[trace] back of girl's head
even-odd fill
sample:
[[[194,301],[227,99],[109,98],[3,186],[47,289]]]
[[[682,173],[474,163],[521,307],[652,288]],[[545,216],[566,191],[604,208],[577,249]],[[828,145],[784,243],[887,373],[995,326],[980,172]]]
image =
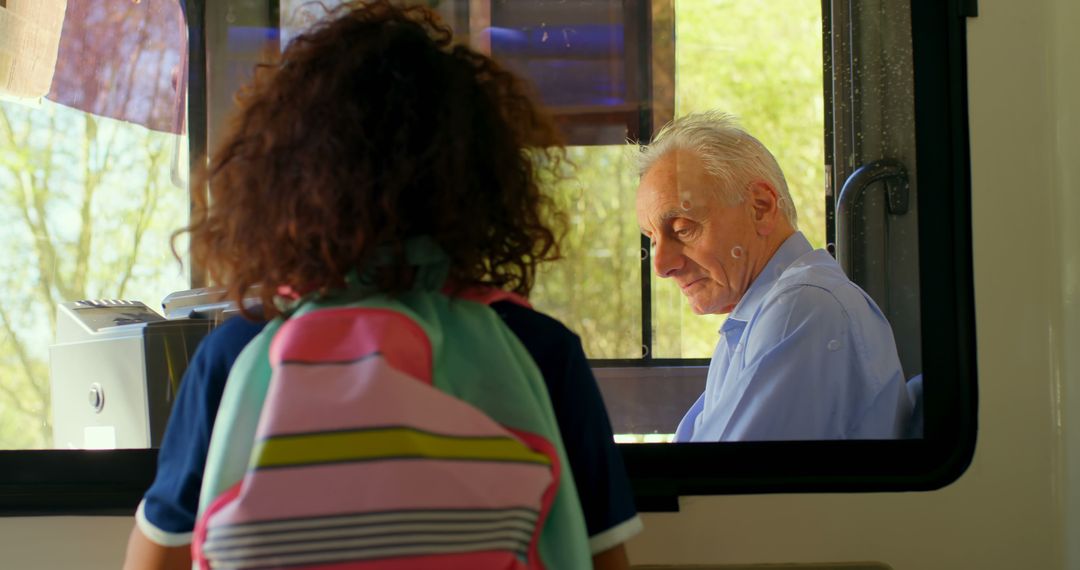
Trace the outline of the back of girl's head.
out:
[[[408,288],[410,273],[403,256],[405,239],[429,235],[451,259],[450,279],[458,285],[489,284],[527,295],[533,283],[537,263],[559,257],[555,234],[549,223],[553,203],[539,188],[545,173],[558,175],[562,144],[549,118],[531,101],[524,83],[486,56],[451,42],[451,33],[427,8],[403,8],[381,1],[349,4],[337,9],[322,23],[292,41],[277,62],[259,67],[251,84],[238,95],[238,107],[228,131],[197,183],[209,185],[209,197],[196,193],[196,206],[190,227],[192,262],[204,267],[235,301],[254,285],[273,314],[271,297],[280,286],[307,289],[339,286],[351,270],[368,267],[377,248],[390,251],[395,262],[384,273],[378,287],[391,294]]]

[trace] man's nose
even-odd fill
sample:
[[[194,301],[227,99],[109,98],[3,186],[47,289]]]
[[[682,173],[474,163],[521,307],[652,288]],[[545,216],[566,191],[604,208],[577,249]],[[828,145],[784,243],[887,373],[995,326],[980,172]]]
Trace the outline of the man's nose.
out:
[[[657,239],[652,251],[654,271],[657,275],[663,278],[668,278],[683,267],[685,261],[681,253],[681,249],[678,245],[662,239]]]

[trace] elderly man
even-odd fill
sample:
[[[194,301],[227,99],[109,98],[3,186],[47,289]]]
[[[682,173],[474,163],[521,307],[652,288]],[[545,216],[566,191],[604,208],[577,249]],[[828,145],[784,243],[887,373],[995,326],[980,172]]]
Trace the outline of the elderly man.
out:
[[[827,251],[815,250],[797,229],[797,216],[782,173],[771,152],[722,113],[688,115],[666,126],[641,154],[637,214],[642,233],[650,238],[655,274],[676,281],[696,314],[728,314],[710,365],[705,390],[678,425],[677,442],[769,440],[886,439],[901,437],[911,414],[911,405],[889,323],[869,296],[849,280]]]

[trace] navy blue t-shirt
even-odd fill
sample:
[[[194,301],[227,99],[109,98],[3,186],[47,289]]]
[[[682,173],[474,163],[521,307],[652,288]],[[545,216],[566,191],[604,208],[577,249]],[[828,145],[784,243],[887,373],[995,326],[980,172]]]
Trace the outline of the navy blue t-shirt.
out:
[[[641,529],[620,454],[615,445],[605,407],[578,337],[555,319],[510,302],[497,302],[492,307],[524,345],[540,369],[549,393],[582,506],[593,553],[601,552],[624,542]],[[167,546],[189,545],[194,526],[203,471],[213,425],[229,371],[239,353],[262,329],[265,324],[234,316],[209,334],[199,346],[184,376],[159,453],[157,475],[138,508],[137,523],[144,534],[154,542]]]

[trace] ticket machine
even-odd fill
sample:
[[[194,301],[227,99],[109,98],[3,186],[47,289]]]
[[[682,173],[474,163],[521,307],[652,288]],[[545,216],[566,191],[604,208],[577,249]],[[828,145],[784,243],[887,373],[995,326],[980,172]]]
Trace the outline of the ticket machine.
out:
[[[61,449],[101,449],[158,447],[183,374],[198,344],[229,309],[228,303],[206,301],[212,296],[205,290],[176,292],[165,299],[163,316],[140,301],[103,299],[66,302],[58,305],[55,343],[50,348],[50,354],[54,447]]]

